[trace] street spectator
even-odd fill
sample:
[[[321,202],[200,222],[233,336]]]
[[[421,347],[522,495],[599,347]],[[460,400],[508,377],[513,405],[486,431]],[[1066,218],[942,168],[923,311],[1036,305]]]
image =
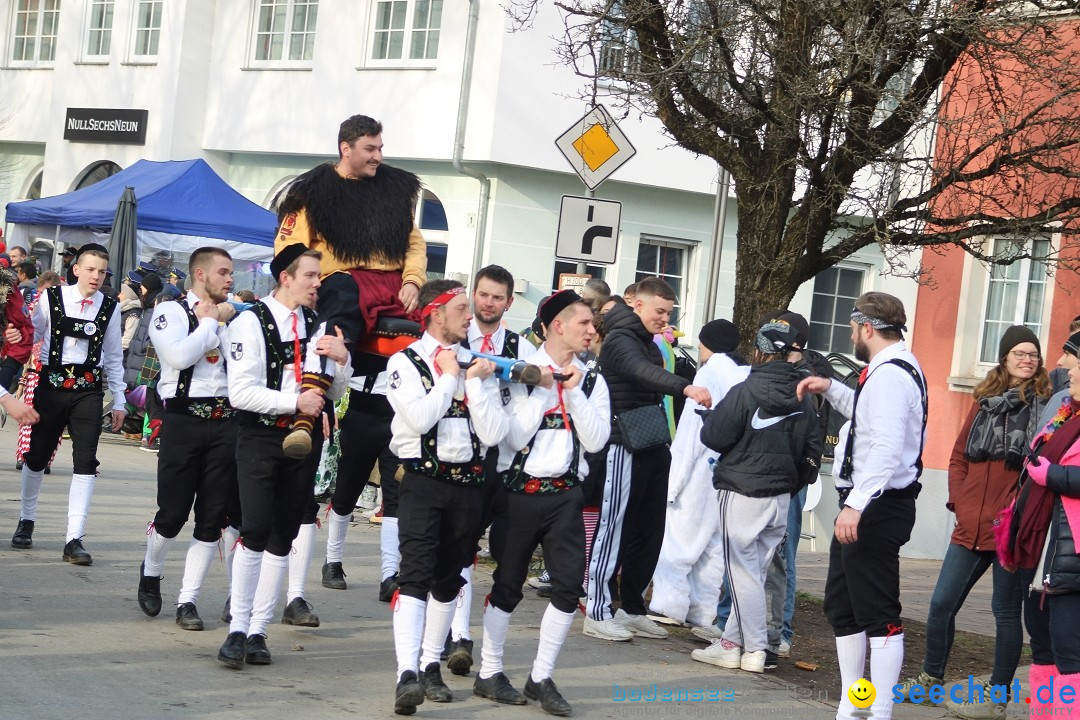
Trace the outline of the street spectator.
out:
[[[594,312],[598,311],[601,306],[611,297],[611,291],[609,285],[603,280],[599,278],[591,278],[586,282],[581,295],[582,299],[587,303]]]
[[[125,282],[121,287],[119,299],[120,304],[122,327],[122,344],[126,358],[128,349],[138,327],[144,309],[142,301],[130,284]]]
[[[998,513],[1012,502],[1025,453],[1039,426],[1038,421],[1051,387],[1041,356],[1039,339],[1025,326],[1008,327],[999,344],[999,362],[973,391],[975,400],[957,437],[949,464],[949,497],[946,507],[956,515],[956,524],[932,597],[927,620],[926,647],[921,673],[902,684],[905,701],[912,686],[942,684],[955,630],[955,618],[968,594],[987,569],[992,569],[993,589],[991,604],[996,624],[994,666],[988,685],[1010,685],[1020,658],[1023,642],[1021,622],[1021,588],[1017,574],[1002,567],[996,557],[993,527]],[[993,718],[1002,715],[1003,704],[984,696],[983,701],[964,702],[951,708],[960,718]]]
[[[12,262],[12,266],[17,268],[27,261],[27,254],[25,249],[20,246],[14,246],[9,249],[8,253]]]
[[[21,381],[21,400],[29,406],[33,407],[35,393],[39,382],[41,369],[40,354],[44,338],[34,343],[31,354],[26,366],[26,370]],[[34,309],[45,290],[61,283],[59,275],[52,271],[46,271],[39,276],[37,286],[37,294],[34,301],[29,307],[28,311],[31,316]],[[23,465],[23,455],[29,449],[31,425],[20,425],[16,451],[16,469],[21,470]],[[43,474],[51,474],[51,465],[62,441],[58,441],[57,446],[45,469]]]
[[[768,317],[756,334],[751,373],[746,381],[732,388],[714,412],[708,415],[701,431],[701,443],[719,454],[712,483],[718,492],[722,555],[732,595],[732,610],[721,638],[706,649],[692,651],[693,659],[731,669],[739,668],[749,672],[763,672],[769,651],[775,668],[775,651],[768,649],[765,586],[767,568],[786,532],[790,496],[817,477],[822,444],[815,404],[809,397],[797,398],[796,388],[803,375],[795,369],[807,334],[806,320],[799,315],[790,313],[788,318]]]
[[[709,391],[663,369],[663,358],[652,338],[667,324],[676,297],[672,288],[662,280],[650,277],[637,284],[634,306],[617,305],[608,312],[603,325],[609,330],[600,355],[601,372],[610,389],[614,419],[607,461],[603,508],[590,561],[588,598],[584,632],[587,636],[614,641],[628,641],[634,636],[665,638],[668,632],[647,617],[643,596],[655,569],[663,538],[670,453],[670,436],[662,402],[663,396],[682,392],[706,408],[712,405]],[[621,608],[612,616],[609,584],[621,564]]]
[[[25,363],[29,360],[33,345],[34,329],[24,303],[24,297],[19,288],[19,281],[10,264],[10,258],[5,254],[0,253],[0,317],[3,317],[5,336],[0,352],[3,359],[0,365],[0,388],[10,392],[15,384]]]
[[[695,627],[711,626],[714,617],[724,570],[716,495],[713,485],[713,468],[719,454],[703,446],[701,439],[702,418],[697,412],[701,406],[687,399],[670,452],[672,457],[668,488],[665,533],[660,556],[653,578],[653,587],[649,609],[651,613],[664,616],[679,623],[686,622]],[[750,369],[735,352],[740,342],[738,330],[729,320],[716,319],[704,325],[699,334],[699,368],[693,382],[708,389],[714,403],[720,403],[732,387],[746,379]]]
[[[1072,366],[1064,364],[1059,360],[1058,366],[1049,372],[1049,377],[1053,393],[1057,393],[1067,391],[1069,386],[1069,380],[1068,373]],[[1069,325],[1069,331],[1070,337],[1080,331],[1080,315],[1073,318]],[[1072,346],[1071,350],[1068,342],[1066,342],[1065,353],[1070,355],[1075,359],[1071,362],[1075,362],[1076,354],[1076,345]]]
[[[37,280],[38,274],[36,265],[30,261],[24,261],[14,266],[17,270],[19,285],[19,290],[23,293],[24,306],[28,308],[37,296]]]

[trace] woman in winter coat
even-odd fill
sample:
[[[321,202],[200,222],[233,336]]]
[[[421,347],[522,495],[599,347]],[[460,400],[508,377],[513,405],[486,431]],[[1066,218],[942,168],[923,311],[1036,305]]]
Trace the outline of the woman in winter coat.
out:
[[[1053,418],[1035,437],[1025,471],[1028,482],[1023,483],[1013,511],[1010,546],[1025,595],[1024,619],[1030,638],[1032,661],[1030,672],[1030,717],[1069,716],[1080,695],[1080,573],[1080,560],[1076,539],[1080,537],[1080,367],[1069,370],[1070,393]]]
[[[974,584],[992,567],[993,589],[991,605],[996,625],[994,663],[988,685],[1006,686],[1012,682],[1023,647],[1021,587],[1017,575],[1003,568],[996,558],[993,527],[996,516],[1013,501],[1027,449],[1039,427],[1038,422],[1051,388],[1042,358],[1040,342],[1033,331],[1021,325],[1006,329],[999,344],[998,363],[974,390],[974,402],[956,439],[949,465],[949,493],[947,508],[956,514],[956,525],[932,595],[926,629],[926,645],[921,674],[903,683],[904,697],[912,686],[942,684],[955,630],[955,618]],[[949,705],[951,710],[964,718],[998,717],[1001,711],[994,706],[1004,704],[985,694],[981,703],[976,696],[969,702]]]
[[[712,625],[724,575],[724,564],[720,553],[722,541],[716,491],[712,486],[713,466],[718,456],[701,443],[702,418],[696,412],[701,406],[689,398],[683,409],[671,449],[672,460],[669,474],[666,519],[662,549],[653,578],[653,588],[649,608],[651,613],[700,627]],[[699,336],[699,369],[692,382],[708,389],[715,404],[719,403],[733,386],[745,380],[749,371],[744,360],[733,354],[740,342],[738,329],[728,320],[713,320],[702,327]]]

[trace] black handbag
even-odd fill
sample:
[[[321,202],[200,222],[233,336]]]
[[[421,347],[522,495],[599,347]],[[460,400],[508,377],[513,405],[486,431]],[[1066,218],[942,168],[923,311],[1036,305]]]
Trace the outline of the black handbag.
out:
[[[614,418],[622,438],[622,445],[632,453],[645,451],[671,443],[671,437],[666,414],[661,405],[648,405],[620,413]]]

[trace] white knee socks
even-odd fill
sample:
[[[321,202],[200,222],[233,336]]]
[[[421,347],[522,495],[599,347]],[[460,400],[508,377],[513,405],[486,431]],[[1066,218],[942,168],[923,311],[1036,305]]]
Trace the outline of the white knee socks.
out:
[[[864,677],[866,660],[867,644],[867,637],[864,631],[856,634],[835,637],[837,652],[838,664],[841,675],[840,702],[836,716],[837,720],[849,720],[854,707],[847,697],[847,689],[859,679]],[[891,698],[891,694],[886,695]]]
[[[44,470],[33,471],[24,463],[21,473],[21,483],[22,487],[20,519],[36,521],[37,503],[43,479]]]
[[[277,556],[265,551],[262,555],[262,564],[261,571],[254,597],[249,631],[248,635],[261,634],[266,635],[266,629],[274,613],[283,582],[289,570],[290,561],[288,556]]]
[[[538,683],[551,677],[558,655],[568,633],[574,618],[574,612],[567,613],[561,612],[549,603],[541,622],[538,648],[531,675],[532,680]]]
[[[429,595],[426,607],[426,613],[420,662],[420,669],[426,668],[430,663],[441,663],[441,654],[445,646],[445,639],[449,630],[456,602],[452,601],[444,603],[436,601]]]
[[[398,534],[398,517],[384,517],[380,532],[381,568],[381,579],[384,580],[399,572],[400,558]]]
[[[221,540],[226,567],[227,579],[227,587],[231,587],[232,581],[233,566],[239,535],[239,528],[232,526],[227,526],[222,532]]]
[[[316,527],[314,523],[301,525],[298,533],[292,544],[292,551],[288,557],[288,588],[286,597],[288,601],[298,597],[303,598],[306,582],[307,573],[313,553],[316,539]]]
[[[873,637],[869,638],[870,654],[870,681],[875,687],[891,688],[898,683],[904,656],[904,634],[900,633],[891,636],[883,637]],[[876,698],[871,708],[875,720],[891,720],[894,704],[890,693],[886,691]]]
[[[326,549],[326,563],[343,562],[343,548],[351,514],[339,515],[331,509],[329,516],[328,538]],[[385,535],[385,526],[381,533]]]
[[[503,651],[511,617],[511,613],[507,613],[488,603],[483,618],[484,631],[482,641],[480,678],[487,679],[503,671]]]
[[[196,603],[203,583],[208,573],[217,549],[217,543],[199,541],[193,538],[190,542],[186,558],[182,586],[177,598],[177,604]]]
[[[147,539],[147,547],[144,562],[143,574],[147,577],[157,577],[161,575],[168,552],[175,539],[162,536],[151,526]]]
[[[237,545],[234,555],[231,583],[230,608],[232,619],[230,625],[230,632],[242,632],[247,636],[250,624],[254,599],[260,578],[263,552],[250,551],[242,545]]]
[[[462,569],[461,576],[467,582],[460,590],[455,605],[454,615],[451,624],[451,632],[454,640],[471,639],[470,629],[472,594],[471,574],[472,566]]]
[[[91,474],[86,475],[74,474],[72,478],[69,494],[68,516],[67,541],[83,537],[86,520],[95,482],[95,475]]]
[[[397,678],[405,671],[418,672],[418,661],[421,649],[426,611],[426,603],[411,596],[399,595],[393,614],[393,624],[394,640],[397,663]]]

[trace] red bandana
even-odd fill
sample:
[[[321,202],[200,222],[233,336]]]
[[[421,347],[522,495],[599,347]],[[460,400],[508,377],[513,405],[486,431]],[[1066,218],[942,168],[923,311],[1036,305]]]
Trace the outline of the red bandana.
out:
[[[465,288],[460,286],[445,292],[435,298],[425,306],[420,312],[421,318],[421,324],[426,330],[427,319],[436,308],[446,305],[457,296],[465,293]]]

